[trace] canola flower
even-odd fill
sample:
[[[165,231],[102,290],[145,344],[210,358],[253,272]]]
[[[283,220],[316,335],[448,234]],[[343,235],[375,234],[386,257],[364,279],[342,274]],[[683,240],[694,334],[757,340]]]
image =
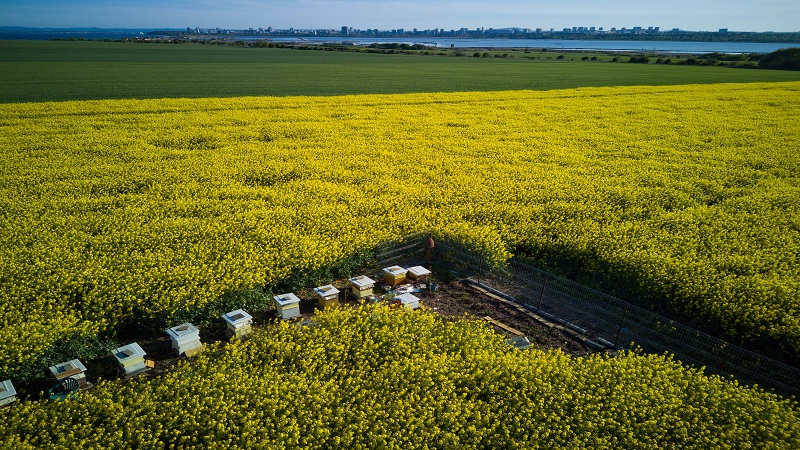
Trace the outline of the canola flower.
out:
[[[213,347],[167,374],[150,381],[136,380],[127,385],[104,382],[75,401],[61,403],[27,402],[0,411],[0,446],[7,448],[128,448],[151,449],[182,448],[273,449],[281,448],[362,449],[387,448],[499,448],[786,449],[800,446],[800,413],[795,402],[682,366],[666,357],[637,355],[570,357],[559,351],[515,350],[485,324],[475,320],[446,320],[428,310],[412,311],[375,305],[321,312],[307,328],[285,323],[257,329],[250,339]]]
[[[0,373],[9,373],[66,338],[109,333],[130,317],[171,317],[239,289],[273,283],[299,272],[327,267],[346,256],[410,232],[431,228],[482,249],[495,262],[521,253],[544,265],[566,264],[622,290],[633,291],[642,301],[690,318],[729,339],[794,360],[800,359],[800,157],[800,84],[793,83],[687,86],[592,88],[559,91],[262,98],[123,100],[0,105]]]

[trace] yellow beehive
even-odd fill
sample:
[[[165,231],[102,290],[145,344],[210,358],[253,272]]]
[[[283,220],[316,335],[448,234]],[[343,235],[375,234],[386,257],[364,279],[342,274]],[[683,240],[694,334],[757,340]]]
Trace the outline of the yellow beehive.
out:
[[[339,305],[338,296],[340,291],[332,285],[326,285],[313,288],[318,297],[318,305],[322,308],[326,308]]]
[[[407,270],[399,266],[392,266],[383,269],[384,274],[385,278],[385,282],[389,285],[393,287],[403,283],[406,279]]]
[[[351,286],[351,291],[353,295],[357,298],[365,298],[371,296],[373,292],[375,281],[370,278],[366,276],[358,276],[349,279]]]
[[[222,319],[226,322],[227,327],[226,334],[229,337],[235,336],[237,339],[248,334],[252,331],[252,316],[243,310],[241,308],[222,315]]]

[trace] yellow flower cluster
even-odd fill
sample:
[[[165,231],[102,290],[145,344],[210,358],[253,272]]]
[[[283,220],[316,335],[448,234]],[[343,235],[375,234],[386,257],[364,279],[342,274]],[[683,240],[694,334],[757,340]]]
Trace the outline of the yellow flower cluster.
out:
[[[610,448],[786,449],[800,447],[800,418],[796,404],[757,389],[745,388],[715,376],[708,377],[661,356],[621,355],[572,358],[558,351],[515,350],[481,321],[446,321],[432,312],[366,306],[322,312],[306,328],[282,323],[256,330],[250,339],[213,347],[162,377],[125,386],[104,382],[77,401],[60,403],[26,402],[0,412],[0,446],[7,448],[224,448],[228,449],[317,448],[325,449],[426,448]]]
[[[512,252],[523,252],[545,263],[567,259],[605,280],[629,280],[637,291],[681,313],[698,317],[737,339],[782,349],[786,355],[800,356],[800,155],[800,84],[794,83],[602,88],[561,91],[385,95],[330,97],[128,100],[0,105],[0,372],[11,370],[66,337],[91,335],[110,330],[127,317],[163,317],[204,305],[225,293],[286,278],[290,274],[325,267],[382,241],[420,230],[433,228],[482,249],[491,261],[502,261]]]

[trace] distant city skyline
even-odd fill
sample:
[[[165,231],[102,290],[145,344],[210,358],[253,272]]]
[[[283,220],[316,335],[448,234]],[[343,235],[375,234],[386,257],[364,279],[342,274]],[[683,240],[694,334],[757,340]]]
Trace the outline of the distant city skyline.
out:
[[[499,0],[492,2],[469,0],[390,0],[386,1],[374,0],[189,0],[167,1],[145,0],[132,1],[109,0],[0,0],[0,26],[50,27],[149,28],[183,28],[188,27],[236,29],[259,28],[336,29],[344,26],[360,29],[417,29],[504,28],[510,27],[556,29],[579,26],[613,28],[641,26],[696,31],[715,31],[724,28],[734,31],[800,32],[800,0],[673,0],[669,2],[640,0],[574,0],[552,1]]]

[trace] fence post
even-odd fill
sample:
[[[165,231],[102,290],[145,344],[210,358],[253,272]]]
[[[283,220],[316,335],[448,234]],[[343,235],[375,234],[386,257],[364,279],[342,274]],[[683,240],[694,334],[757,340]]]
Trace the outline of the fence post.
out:
[[[625,308],[622,319],[621,320],[616,333],[614,341],[614,348],[616,349],[618,346],[620,335],[623,328],[624,327],[626,318],[627,318],[628,310],[629,309]]]
[[[541,304],[543,299],[543,297],[547,282],[547,278],[545,275],[543,278],[541,291],[540,292],[540,296],[537,304],[536,311],[540,311]]]
[[[484,256],[480,255],[479,260],[478,275],[477,273],[478,280],[478,284],[481,284],[481,280],[480,279],[482,274],[483,268],[483,257]]]

